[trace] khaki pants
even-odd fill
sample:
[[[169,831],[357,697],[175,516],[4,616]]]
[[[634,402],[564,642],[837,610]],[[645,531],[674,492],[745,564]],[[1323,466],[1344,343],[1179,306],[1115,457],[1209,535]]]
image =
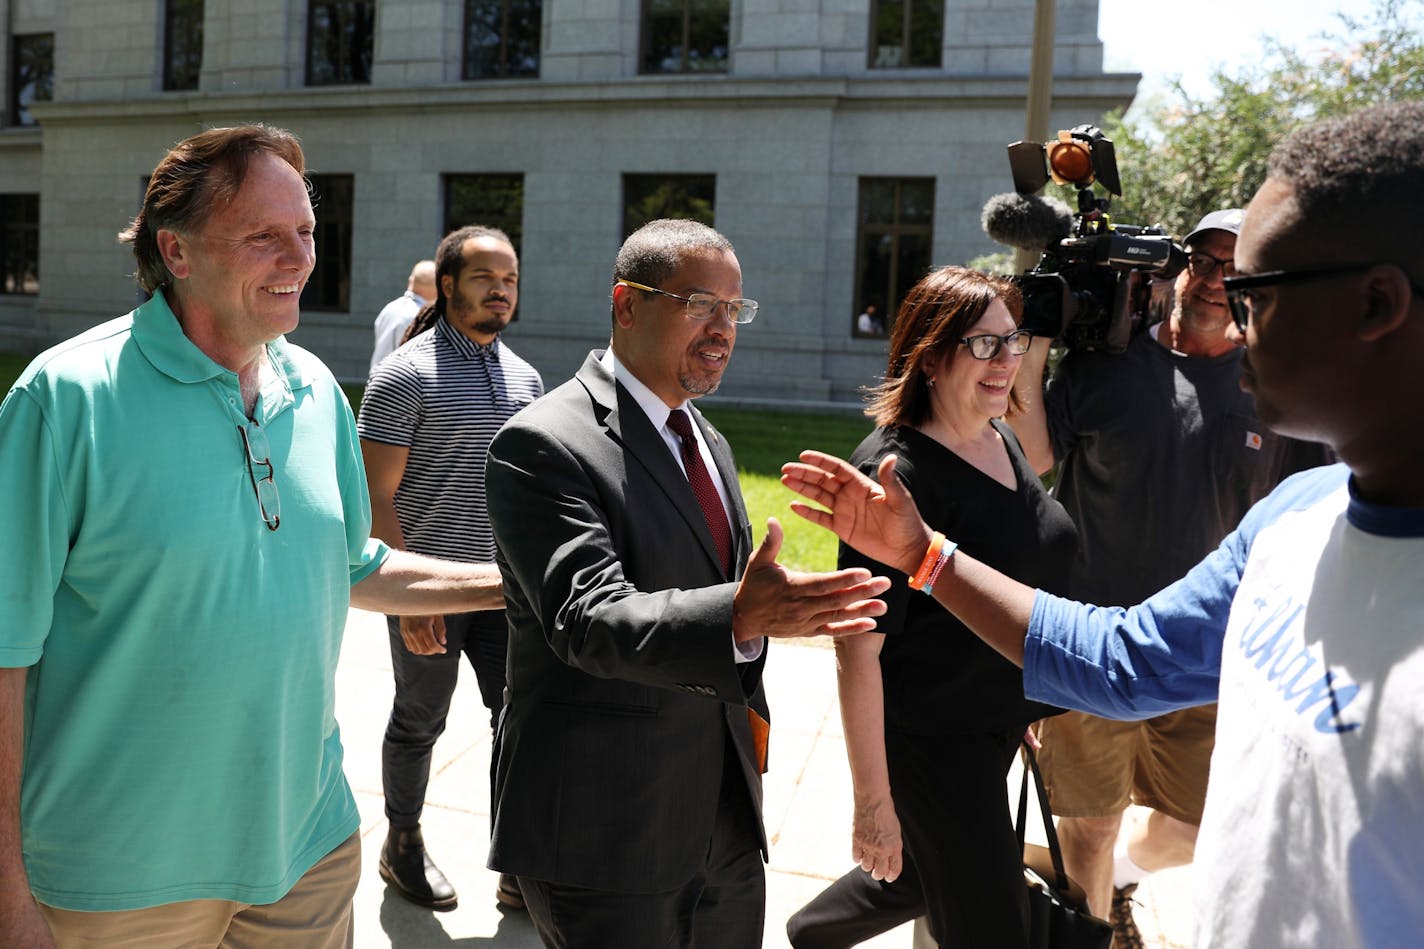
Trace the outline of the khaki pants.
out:
[[[350,949],[353,945],[352,902],[360,875],[360,837],[354,834],[305,873],[283,898],[272,904],[254,905],[224,900],[192,900],[127,911],[93,912],[63,910],[39,904],[60,949],[248,949]]]

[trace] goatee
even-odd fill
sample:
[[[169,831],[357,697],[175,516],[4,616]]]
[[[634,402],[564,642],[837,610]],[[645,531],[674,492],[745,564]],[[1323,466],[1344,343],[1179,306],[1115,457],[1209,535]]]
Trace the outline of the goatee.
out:
[[[480,334],[495,335],[501,332],[508,325],[508,320],[497,317],[493,317],[471,325],[473,329]]]
[[[686,392],[698,396],[710,394],[716,391],[720,384],[720,376],[702,376],[684,375],[679,378],[679,383]]]

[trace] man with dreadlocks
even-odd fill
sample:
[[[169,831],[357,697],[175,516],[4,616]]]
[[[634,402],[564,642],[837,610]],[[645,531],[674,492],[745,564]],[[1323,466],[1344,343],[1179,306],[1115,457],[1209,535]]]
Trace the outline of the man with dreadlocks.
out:
[[[371,497],[373,533],[393,547],[451,560],[491,563],[496,557],[485,497],[485,458],[491,439],[509,417],[544,393],[539,373],[500,341],[499,335],[513,317],[518,298],[518,258],[508,237],[495,228],[468,225],[445,236],[436,253],[436,300],[417,316],[407,342],[372,371],[360,409],[358,428]],[[455,907],[457,893],[425,852],[420,826],[434,743],[443,732],[463,653],[472,665],[493,728],[503,700],[507,635],[504,610],[452,615],[387,617],[396,694],[382,749],[383,784],[389,829],[379,866],[381,877],[409,901],[441,910]],[[516,881],[502,877],[496,898],[511,909],[524,906]]]

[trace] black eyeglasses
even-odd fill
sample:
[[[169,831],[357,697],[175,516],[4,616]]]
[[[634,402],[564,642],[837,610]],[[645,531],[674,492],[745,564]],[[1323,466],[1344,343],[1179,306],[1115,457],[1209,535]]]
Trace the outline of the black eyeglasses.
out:
[[[1375,263],[1353,263],[1328,267],[1297,270],[1280,270],[1245,276],[1228,277],[1223,282],[1228,305],[1237,328],[1244,333],[1249,323],[1253,307],[1251,292],[1266,287],[1305,282],[1330,277],[1363,272],[1379,265]],[[1424,290],[1411,281],[1411,286],[1416,293],[1424,294]]]
[[[1224,278],[1230,278],[1235,276],[1237,272],[1233,260],[1219,258],[1204,252],[1190,252],[1188,256],[1188,268],[1192,275],[1203,278],[1210,277],[1219,267]]]
[[[997,356],[1002,347],[1006,347],[1011,355],[1022,355],[1028,351],[1033,337],[1032,331],[1018,330],[1013,333],[1003,336],[992,334],[984,334],[961,338],[960,344],[968,346],[971,354],[975,359],[988,360]]]
[[[274,479],[275,470],[270,458],[270,447],[264,430],[254,419],[245,424],[237,426],[245,450],[248,474],[258,503],[261,517],[269,530],[276,531],[280,524],[280,499]],[[259,479],[256,474],[256,466],[266,466],[267,474]]]
[[[694,293],[688,296],[682,296],[663,290],[620,278],[615,285],[623,285],[648,292],[659,294],[685,302],[687,315],[693,319],[701,321],[711,318],[716,312],[719,304],[725,307],[726,316],[735,324],[747,324],[753,321],[760,306],[755,300],[740,298],[721,301],[712,294],[706,293]]]

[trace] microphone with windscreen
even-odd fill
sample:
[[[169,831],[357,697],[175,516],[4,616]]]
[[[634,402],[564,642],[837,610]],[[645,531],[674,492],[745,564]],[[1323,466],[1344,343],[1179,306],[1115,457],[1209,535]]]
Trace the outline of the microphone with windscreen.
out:
[[[1034,252],[1043,252],[1069,236],[1073,229],[1073,213],[1067,205],[1055,198],[1011,192],[993,196],[986,203],[981,214],[981,223],[986,234],[996,242],[1018,249]]]

